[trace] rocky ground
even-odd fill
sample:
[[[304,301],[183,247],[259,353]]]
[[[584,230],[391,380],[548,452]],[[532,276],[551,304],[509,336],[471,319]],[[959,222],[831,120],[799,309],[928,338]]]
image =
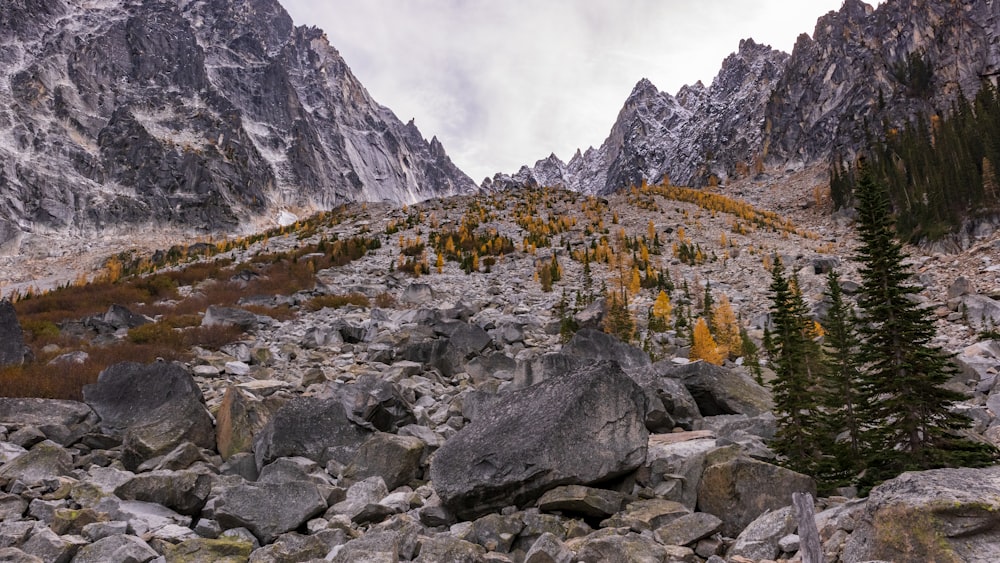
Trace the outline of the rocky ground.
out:
[[[379,205],[351,208],[325,235],[381,234],[384,246],[358,261],[317,273],[317,288],[293,295],[245,296],[245,303],[289,303],[296,315],[283,321],[235,308],[209,307],[202,322],[246,324],[246,337],[217,351],[198,350],[191,363],[115,364],[84,390],[84,402],[0,398],[0,554],[17,561],[414,561],[567,562],[803,560],[806,514],[792,506],[791,492],[816,493],[812,479],[779,467],[767,445],[776,427],[769,393],[736,364],[687,363],[687,343],[671,331],[647,337],[644,317],[656,294],[646,289],[630,299],[641,333],[660,360],[595,329],[602,313],[596,305],[575,313],[582,329],[568,342],[561,341],[556,306],[563,293],[584,292],[582,266],[565,252],[565,241],[577,249],[603,233],[586,234],[585,198],[555,191],[532,208],[533,216],[575,216],[576,226],[551,236],[551,246],[525,251],[514,208],[534,196],[519,192],[479,200],[485,212],[478,228],[510,236],[517,245],[486,272],[465,274],[454,261],[417,278],[397,270],[401,244],[462,222],[472,198],[433,201],[403,210]],[[676,283],[698,296],[707,280],[716,296],[726,294],[753,335],[761,328],[768,305],[765,258],[777,254],[799,275],[807,296],[819,309],[825,269],[833,265],[854,281],[848,219],[828,214],[813,195],[823,176],[807,169],[779,181],[763,179],[730,185],[730,192],[793,220],[799,230],[733,232],[734,215],[656,196],[648,207],[631,194],[612,195],[599,213],[611,237],[618,228],[631,237],[646,234],[651,220],[666,249],[654,257]],[[997,560],[1000,469],[908,473],[875,489],[866,501],[842,496],[817,499],[814,517],[824,560]],[[1000,443],[1000,393],[992,393],[1000,345],[980,338],[979,318],[1000,318],[994,299],[1000,248],[992,234],[968,240],[969,250],[958,254],[913,250],[924,301],[939,312],[940,343],[959,355],[963,372],[950,384],[969,396],[960,408],[975,420],[975,432]],[[378,305],[309,310],[299,305],[317,295],[362,292]],[[289,234],[229,252],[237,261],[309,242]],[[688,239],[717,260],[685,265],[669,251],[682,226]],[[564,272],[551,293],[542,291],[535,269],[555,251]],[[615,285],[615,270],[594,265],[595,284]]]

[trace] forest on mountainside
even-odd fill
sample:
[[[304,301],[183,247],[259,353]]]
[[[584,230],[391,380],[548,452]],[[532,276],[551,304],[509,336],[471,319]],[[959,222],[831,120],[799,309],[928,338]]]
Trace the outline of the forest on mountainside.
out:
[[[861,156],[873,173],[888,189],[899,236],[911,242],[936,240],[956,231],[968,221],[989,216],[1000,210],[1000,188],[996,168],[1000,158],[1000,97],[996,86],[987,80],[972,101],[960,95],[947,114],[919,115],[911,122],[903,125],[883,123],[881,134],[869,134],[869,150]],[[830,169],[831,196],[836,209],[853,206],[853,194],[857,182],[856,165],[835,154]]]

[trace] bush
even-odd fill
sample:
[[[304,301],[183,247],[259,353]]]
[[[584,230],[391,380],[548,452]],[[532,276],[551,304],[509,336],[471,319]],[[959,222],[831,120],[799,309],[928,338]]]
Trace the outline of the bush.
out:
[[[306,303],[306,307],[312,311],[317,311],[324,308],[341,308],[351,304],[360,307],[370,307],[370,300],[364,294],[358,293],[352,293],[344,295],[325,295],[316,297]]]

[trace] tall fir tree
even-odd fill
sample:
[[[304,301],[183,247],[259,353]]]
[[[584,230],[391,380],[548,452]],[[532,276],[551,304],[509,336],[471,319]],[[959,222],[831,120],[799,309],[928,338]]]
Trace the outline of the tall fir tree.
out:
[[[859,245],[856,256],[862,280],[858,298],[863,320],[858,327],[861,340],[858,356],[864,379],[863,392],[866,399],[865,419],[870,426],[865,432],[864,440],[869,446],[867,481],[879,481],[907,470],[921,470],[938,467],[988,464],[996,459],[996,450],[990,446],[973,442],[958,435],[972,421],[948,408],[963,396],[942,387],[956,370],[948,354],[931,343],[935,336],[932,312],[910,299],[919,291],[910,281],[914,275],[903,263],[906,256],[895,234],[886,190],[877,184],[866,167],[862,165],[856,191]]]
[[[864,467],[863,460],[867,452],[862,441],[863,421],[860,410],[863,401],[861,373],[856,362],[859,342],[855,328],[857,321],[853,309],[845,302],[838,274],[832,270],[828,274],[826,289],[824,293],[829,305],[824,321],[825,332],[823,341],[825,369],[823,373],[823,380],[817,391],[817,401],[822,410],[822,425],[827,435],[829,444],[824,447],[824,459],[817,476],[823,485],[834,487],[849,484]]]
[[[772,329],[769,353],[771,366],[775,374],[772,386],[777,422],[777,430],[773,444],[774,451],[784,457],[786,465],[794,470],[811,474],[819,468],[826,437],[819,423],[819,414],[813,395],[814,389],[819,380],[821,367],[819,345],[813,338],[813,322],[808,315],[808,310],[795,279],[786,277],[781,259],[775,257],[770,288],[772,301],[771,316]]]

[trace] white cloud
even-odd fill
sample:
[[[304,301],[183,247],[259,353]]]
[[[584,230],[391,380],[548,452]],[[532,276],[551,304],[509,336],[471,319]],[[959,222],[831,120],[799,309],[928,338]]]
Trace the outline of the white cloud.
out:
[[[412,117],[426,137],[438,136],[455,162],[477,181],[496,172],[511,172],[553,152],[566,160],[578,148],[602,143],[625,99],[638,79],[649,78],[659,89],[674,93],[683,85],[700,80],[709,85],[725,56],[737,49],[740,39],[750,37],[788,52],[801,32],[812,33],[817,17],[841,6],[841,0],[704,0],[698,3],[685,0],[501,0],[282,0],[297,24],[320,26],[376,100],[392,109],[404,122]]]

